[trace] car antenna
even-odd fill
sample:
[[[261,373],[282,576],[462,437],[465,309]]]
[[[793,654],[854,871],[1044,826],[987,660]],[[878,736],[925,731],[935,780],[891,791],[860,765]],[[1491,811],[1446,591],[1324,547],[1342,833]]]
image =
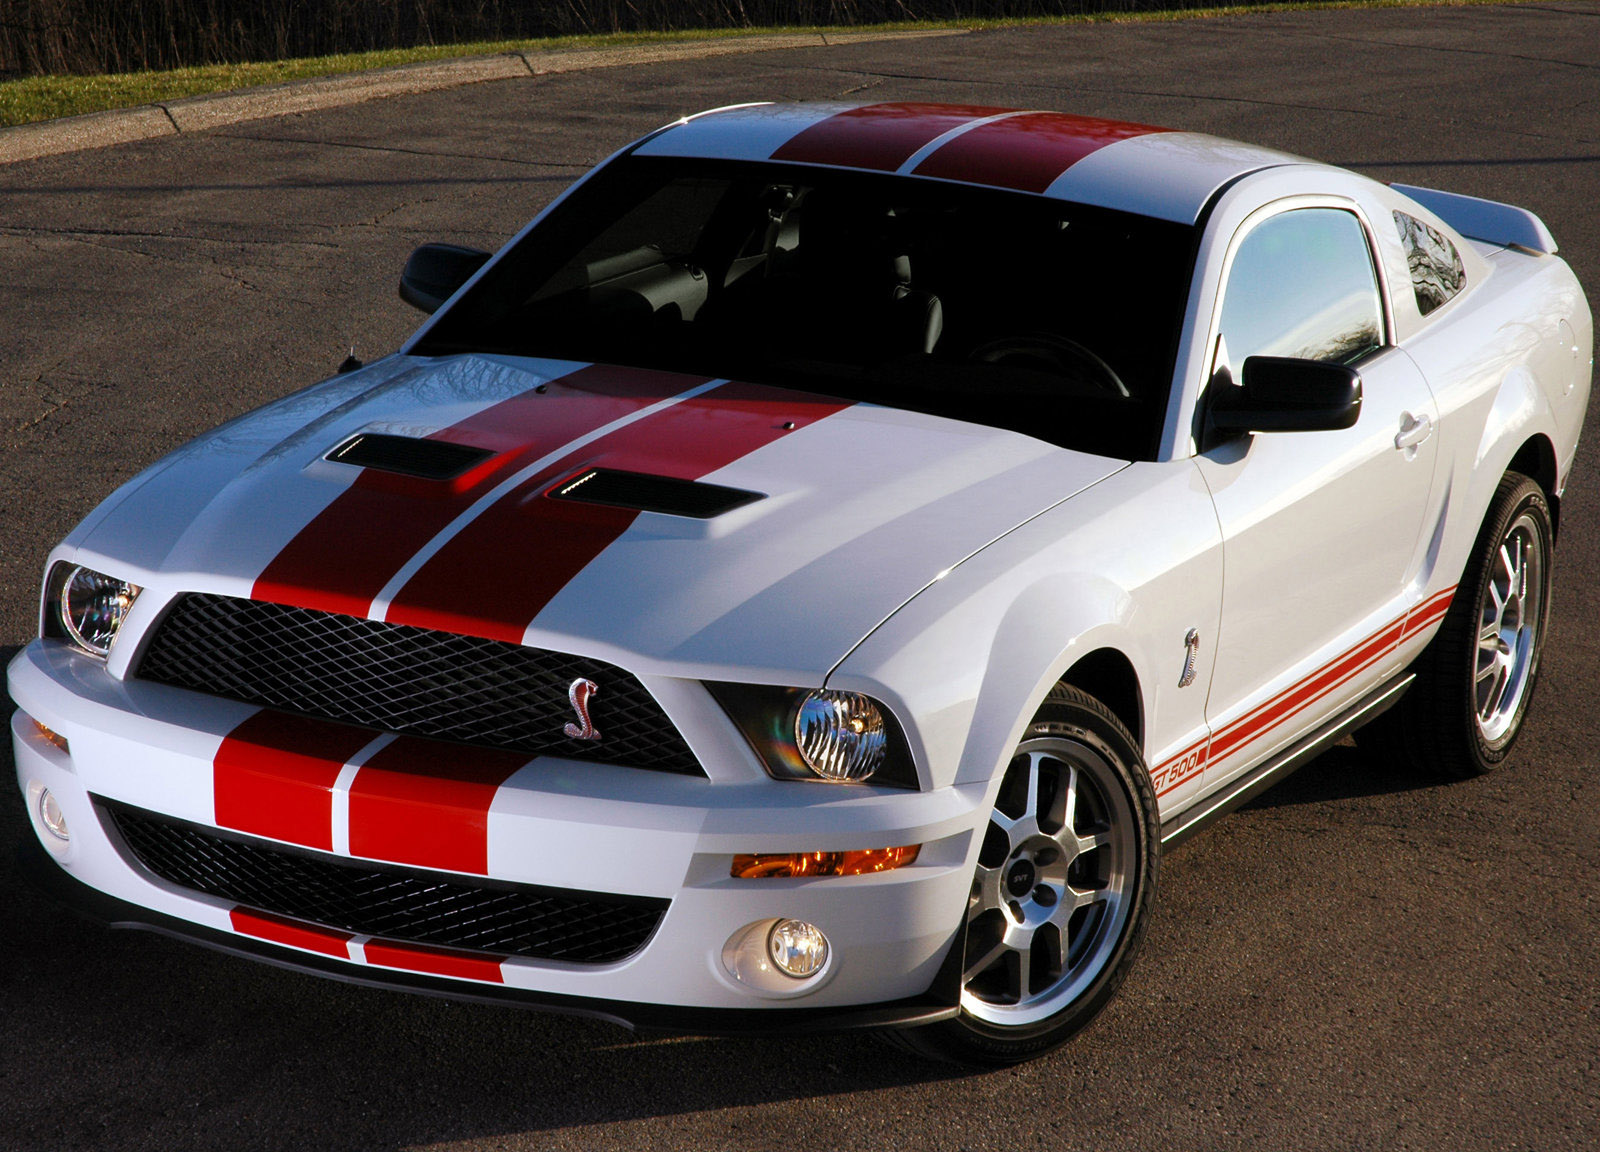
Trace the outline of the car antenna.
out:
[[[345,374],[363,367],[363,361],[356,357],[354,344],[351,342],[349,354],[337,367],[336,374]]]

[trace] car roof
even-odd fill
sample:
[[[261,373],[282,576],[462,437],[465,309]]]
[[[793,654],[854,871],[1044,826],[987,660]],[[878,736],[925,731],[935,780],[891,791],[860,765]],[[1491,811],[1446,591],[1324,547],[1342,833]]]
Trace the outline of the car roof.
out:
[[[1200,133],[1056,112],[920,102],[861,104],[820,103],[737,105],[686,118],[645,139],[633,150],[636,155],[774,161],[887,172],[1011,189],[1065,200],[1115,208],[1182,223],[1194,223],[1213,194],[1229,181],[1263,168],[1306,161],[1292,154]]]

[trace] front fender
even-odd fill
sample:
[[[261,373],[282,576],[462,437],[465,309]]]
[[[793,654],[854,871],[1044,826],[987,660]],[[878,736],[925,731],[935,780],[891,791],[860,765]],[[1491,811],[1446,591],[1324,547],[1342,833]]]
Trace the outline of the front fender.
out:
[[[1046,693],[1080,657],[1101,648],[1112,648],[1126,656],[1139,680],[1145,727],[1144,751],[1151,764],[1203,734],[1205,693],[1220,613],[1222,566],[1220,533],[1208,493],[1192,461],[1134,464],[1036,518],[944,575],[873,632],[830,673],[827,686],[873,694],[896,712],[911,744],[926,787],[994,781]],[[1179,688],[1187,633],[1193,628],[1205,638],[1193,685]]]

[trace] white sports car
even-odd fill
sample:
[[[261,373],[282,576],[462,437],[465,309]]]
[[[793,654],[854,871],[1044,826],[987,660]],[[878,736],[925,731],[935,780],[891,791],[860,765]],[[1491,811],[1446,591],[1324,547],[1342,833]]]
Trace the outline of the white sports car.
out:
[[[38,638],[10,664],[18,779],[54,877],[108,917],[327,976],[599,1015],[636,1026],[706,1032],[887,1025],[912,1050],[971,1063],[1016,1062],[1057,1045],[1105,1005],[1128,971],[1153,911],[1160,851],[1354,729],[1374,752],[1446,776],[1492,770],[1515,743],[1537,676],[1559,508],[1590,391],[1592,320],[1579,286],[1536,216],[1504,204],[1375,181],[1295,156],[1198,134],[1040,111],[893,103],[735,107],[681,120],[624,149],[569,190],[496,255],[429,244],[408,263],[400,294],[433,316],[401,349],[223,426],[152,466],[105,501],[48,558]]]

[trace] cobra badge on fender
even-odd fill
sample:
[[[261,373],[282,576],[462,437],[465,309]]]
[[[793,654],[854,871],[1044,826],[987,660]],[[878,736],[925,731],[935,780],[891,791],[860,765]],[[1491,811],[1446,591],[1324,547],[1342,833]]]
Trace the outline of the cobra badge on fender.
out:
[[[569,700],[578,718],[578,723],[567,722],[564,727],[564,732],[567,737],[575,739],[598,741],[602,736],[594,726],[589,711],[589,702],[592,697],[599,693],[600,687],[596,682],[585,678],[574,679],[569,688]]]

